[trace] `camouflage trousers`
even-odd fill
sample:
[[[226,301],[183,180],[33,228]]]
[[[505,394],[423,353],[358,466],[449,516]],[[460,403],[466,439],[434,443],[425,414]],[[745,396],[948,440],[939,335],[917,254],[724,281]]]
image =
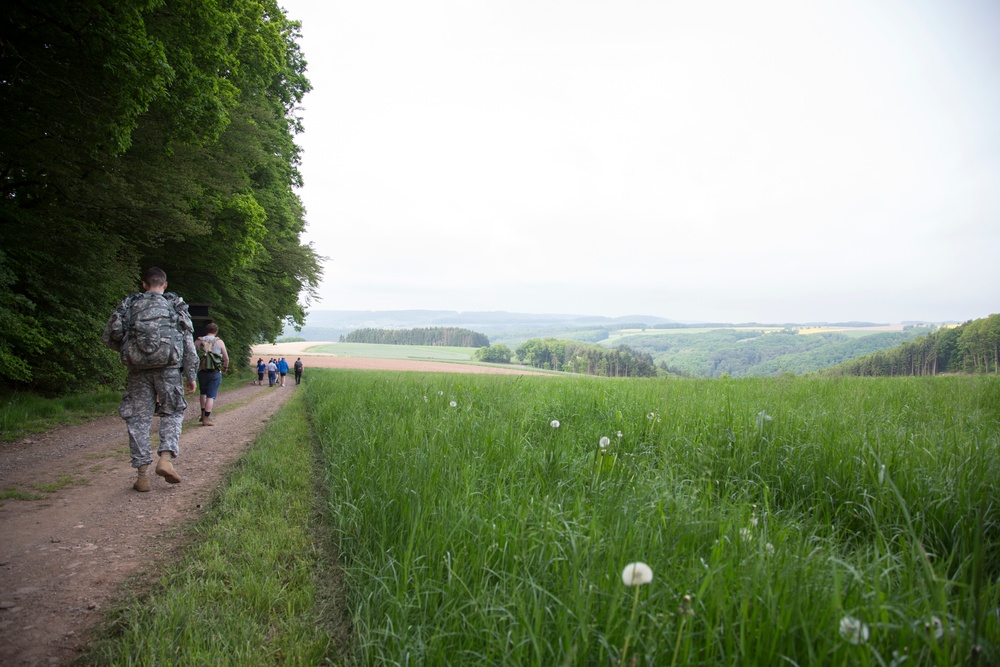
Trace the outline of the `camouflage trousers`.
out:
[[[132,466],[136,468],[151,463],[150,431],[154,414],[160,417],[159,430],[160,441],[157,450],[158,454],[169,450],[176,457],[179,453],[179,441],[187,402],[184,396],[183,381],[179,367],[129,373],[125,393],[119,407],[119,414],[126,421]]]

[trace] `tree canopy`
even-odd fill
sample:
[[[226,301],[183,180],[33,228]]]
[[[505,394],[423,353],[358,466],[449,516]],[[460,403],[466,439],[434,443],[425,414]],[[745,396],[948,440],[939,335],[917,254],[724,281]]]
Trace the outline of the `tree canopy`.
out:
[[[828,369],[825,374],[836,376],[850,375],[871,376],[910,376],[933,375],[944,373],[1000,374],[1000,314],[992,314],[987,317],[969,321],[956,327],[944,328],[917,339],[887,350],[875,352]]]
[[[450,346],[461,347],[480,347],[489,345],[488,337],[484,334],[467,329],[455,327],[421,327],[423,328],[402,329],[366,328],[358,329],[340,337],[341,342],[380,344],[407,345]]]
[[[647,352],[635,350],[625,345],[620,345],[612,349],[605,348],[601,346],[551,338],[540,339],[536,338],[527,341],[517,348],[515,354],[521,363],[538,368],[609,377],[654,377],[657,373],[652,356]]]
[[[295,110],[310,87],[297,41],[299,28],[273,0],[54,0],[43,4],[12,0],[0,19],[0,216],[0,379],[50,393],[119,381],[122,374],[114,354],[102,347],[98,336],[115,302],[138,288],[142,269],[155,264],[167,271],[169,288],[190,303],[205,303],[237,361],[243,362],[252,344],[277,337],[286,324],[301,324],[322,272],[314,248],[301,242],[306,215],[294,188],[301,185],[299,149],[293,138],[302,128]]]

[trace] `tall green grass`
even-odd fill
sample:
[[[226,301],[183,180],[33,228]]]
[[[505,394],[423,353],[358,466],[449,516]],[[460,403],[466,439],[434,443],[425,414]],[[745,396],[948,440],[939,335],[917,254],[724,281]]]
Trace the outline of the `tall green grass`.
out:
[[[57,398],[47,398],[26,392],[6,392],[0,395],[0,442],[11,441],[28,434],[47,430],[63,423],[72,423],[114,414],[121,399],[121,392],[105,390],[100,391],[77,393]]]
[[[833,380],[801,378],[685,381],[396,374],[349,371],[314,371],[307,389],[308,411],[326,459],[331,521],[338,537],[361,661],[366,664],[617,665],[628,637],[628,664],[948,665],[999,661],[1000,384],[989,378],[852,379]],[[650,564],[655,579],[638,590],[623,586],[622,569],[635,560]],[[868,637],[840,634],[841,622],[863,622]],[[602,456],[599,443],[603,435],[611,440]]]

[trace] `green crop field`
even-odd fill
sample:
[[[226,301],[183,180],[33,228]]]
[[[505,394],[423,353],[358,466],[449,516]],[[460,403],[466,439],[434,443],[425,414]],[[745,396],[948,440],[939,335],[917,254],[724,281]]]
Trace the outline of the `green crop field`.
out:
[[[598,665],[917,665],[998,664],[1000,660],[1000,382],[990,377],[876,379],[615,380],[316,371],[305,388],[308,417],[322,449],[328,517],[339,549],[358,660],[363,664]]]
[[[336,344],[319,345],[308,348],[310,353],[327,353],[345,357],[400,359],[406,359],[436,361],[467,362],[475,359],[476,348],[470,347],[457,347],[352,343],[334,343]]]

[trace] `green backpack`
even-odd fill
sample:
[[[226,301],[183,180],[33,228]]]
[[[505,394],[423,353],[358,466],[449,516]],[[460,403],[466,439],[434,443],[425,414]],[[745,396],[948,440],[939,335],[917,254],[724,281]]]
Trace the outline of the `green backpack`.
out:
[[[223,358],[221,354],[215,351],[215,345],[218,339],[214,336],[205,336],[197,340],[195,345],[199,360],[199,370],[216,372],[222,370],[223,364]]]

